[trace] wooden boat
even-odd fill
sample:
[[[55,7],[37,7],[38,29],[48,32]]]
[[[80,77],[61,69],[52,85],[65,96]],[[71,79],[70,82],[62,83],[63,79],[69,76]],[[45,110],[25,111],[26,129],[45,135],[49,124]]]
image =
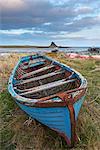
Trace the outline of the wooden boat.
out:
[[[77,139],[75,128],[76,123],[80,109],[84,100],[85,95],[87,86],[87,82],[85,78],[79,73],[73,69],[46,56],[44,56],[36,54],[37,55],[23,57],[21,58],[13,70],[9,80],[8,89],[10,93],[22,110],[24,111],[30,116],[34,119],[38,120],[41,123],[58,132],[66,141],[69,146],[73,146]]]

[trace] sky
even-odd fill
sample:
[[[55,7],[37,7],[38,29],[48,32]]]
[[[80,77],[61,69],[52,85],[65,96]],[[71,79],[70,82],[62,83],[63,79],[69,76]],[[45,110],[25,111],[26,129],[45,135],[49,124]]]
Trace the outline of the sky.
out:
[[[100,46],[100,0],[0,0],[0,45],[49,45],[53,40],[57,45],[72,46]]]

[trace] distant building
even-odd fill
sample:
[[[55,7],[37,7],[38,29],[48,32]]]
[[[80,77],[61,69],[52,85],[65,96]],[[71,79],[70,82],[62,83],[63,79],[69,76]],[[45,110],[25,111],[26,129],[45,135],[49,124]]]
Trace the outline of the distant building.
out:
[[[53,42],[52,41],[49,47],[52,48],[58,48],[58,46]]]

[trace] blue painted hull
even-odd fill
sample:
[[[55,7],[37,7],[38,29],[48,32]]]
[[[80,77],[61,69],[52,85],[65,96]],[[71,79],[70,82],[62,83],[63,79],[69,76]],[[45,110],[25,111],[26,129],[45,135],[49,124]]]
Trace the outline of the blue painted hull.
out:
[[[23,111],[25,112],[34,119],[35,119],[41,123],[56,131],[64,137],[68,145],[72,144],[71,143],[71,126],[70,113],[68,108],[66,107],[68,106],[64,107],[56,107],[44,108],[30,107],[22,104],[16,101],[16,102]],[[76,120],[77,120],[80,109],[84,101],[84,95],[82,98],[75,103],[74,103],[75,119]]]

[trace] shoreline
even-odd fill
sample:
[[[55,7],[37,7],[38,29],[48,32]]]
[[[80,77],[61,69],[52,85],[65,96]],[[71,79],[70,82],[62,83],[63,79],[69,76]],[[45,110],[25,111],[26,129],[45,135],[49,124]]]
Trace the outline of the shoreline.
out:
[[[88,59],[95,59],[100,60],[100,54],[96,55],[98,54],[87,54],[81,53],[83,54],[79,53],[71,53],[61,52],[57,52],[56,54],[58,55],[62,55],[61,54],[65,56],[63,57],[74,59],[83,59],[81,60]],[[32,55],[36,54],[36,52],[0,52],[0,57],[6,57],[12,55],[21,55],[19,54],[25,55],[23,54],[30,55],[31,54]],[[41,54],[47,54],[52,53],[50,54],[55,54],[56,53],[51,52],[44,52],[42,53],[41,51]]]

